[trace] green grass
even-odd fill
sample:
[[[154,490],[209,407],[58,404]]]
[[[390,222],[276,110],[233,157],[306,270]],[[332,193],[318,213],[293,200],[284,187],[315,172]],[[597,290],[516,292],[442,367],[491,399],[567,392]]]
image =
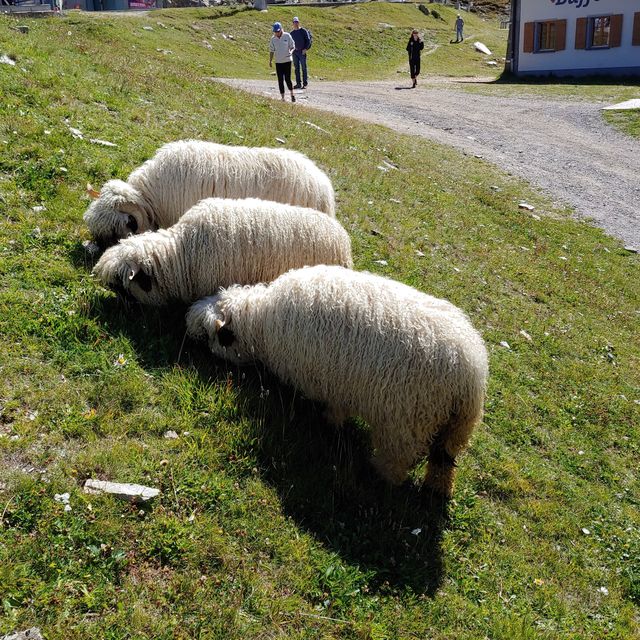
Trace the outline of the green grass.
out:
[[[640,138],[640,110],[621,111],[605,111],[604,116],[606,121],[623,132],[633,137]]]
[[[71,15],[28,22],[29,34],[18,34],[11,19],[0,18],[0,51],[15,56],[17,66],[0,68],[0,635],[38,624],[48,639],[307,638],[436,639],[631,638],[640,636],[640,402],[638,257],[481,160],[380,128],[241,93],[207,80],[212,75],[254,76],[267,73],[269,25],[275,18],[287,22],[293,10],[282,7],[265,13],[179,10],[132,16]],[[490,353],[491,378],[485,419],[460,463],[455,495],[444,517],[436,505],[424,505],[415,487],[388,489],[370,472],[366,426],[355,421],[339,432],[325,424],[321,411],[257,366],[242,370],[211,360],[203,345],[184,341],[184,308],[154,309],[124,306],[94,282],[81,242],[88,237],[81,218],[88,204],[84,186],[127,175],[164,142],[186,136],[253,145],[277,145],[276,138],[309,155],[332,176],[339,202],[338,215],[352,237],[356,267],[383,273],[460,305],[485,337]],[[331,79],[391,77],[402,64],[408,28],[428,20],[414,6],[376,5],[305,10],[304,22],[314,29],[313,73]],[[144,508],[81,492],[87,477],[158,486],[162,496]],[[443,73],[456,71],[455,61],[438,57],[441,47],[428,61]],[[461,74],[478,72],[473,55],[460,60]],[[522,197],[536,206],[535,217],[517,208]],[[399,167],[386,173],[377,168],[386,157]],[[71,512],[53,497],[69,491]],[[117,148],[91,144],[88,138],[112,141]],[[176,441],[162,437],[169,428],[181,435]],[[86,139],[73,138],[68,126],[81,130]]]

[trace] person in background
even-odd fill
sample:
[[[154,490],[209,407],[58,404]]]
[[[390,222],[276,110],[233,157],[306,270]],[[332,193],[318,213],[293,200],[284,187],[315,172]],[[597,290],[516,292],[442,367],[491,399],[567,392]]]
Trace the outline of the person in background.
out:
[[[308,84],[307,61],[307,52],[311,44],[311,39],[308,30],[300,26],[299,17],[293,17],[293,28],[290,34],[294,41],[295,45],[295,49],[293,55],[296,83],[294,89],[306,88]],[[301,76],[301,67],[302,69],[302,79]]]
[[[285,92],[284,87],[285,81],[290,93],[292,102],[296,102],[291,79],[291,71],[292,53],[296,47],[290,34],[283,31],[281,23],[275,22],[272,27],[273,33],[270,43],[270,49],[269,66],[272,67],[273,59],[275,55],[276,67],[276,73],[282,102],[285,100]]]
[[[413,87],[417,87],[417,78],[420,72],[420,55],[424,47],[424,43],[416,29],[414,29],[411,34],[409,41],[406,48],[409,58],[409,63],[411,78],[413,81]]]
[[[464,21],[459,13],[456,19],[455,25],[456,31],[456,43],[463,41],[463,33]]]

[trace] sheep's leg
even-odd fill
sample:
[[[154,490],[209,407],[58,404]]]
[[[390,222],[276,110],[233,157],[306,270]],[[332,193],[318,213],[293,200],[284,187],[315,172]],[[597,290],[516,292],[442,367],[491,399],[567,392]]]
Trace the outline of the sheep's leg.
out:
[[[428,457],[428,463],[423,486],[434,491],[447,498],[452,497],[456,463],[455,456],[448,451],[446,442],[447,430],[445,426],[430,445]]]
[[[375,453],[370,461],[379,474],[392,484],[399,485],[405,481],[411,468],[416,460],[416,449],[413,444],[402,439],[402,434],[386,429],[374,429],[372,433],[372,443]]]
[[[340,408],[339,407],[327,406],[324,412],[324,416],[327,421],[331,424],[337,427],[342,426],[348,417],[347,411]]]

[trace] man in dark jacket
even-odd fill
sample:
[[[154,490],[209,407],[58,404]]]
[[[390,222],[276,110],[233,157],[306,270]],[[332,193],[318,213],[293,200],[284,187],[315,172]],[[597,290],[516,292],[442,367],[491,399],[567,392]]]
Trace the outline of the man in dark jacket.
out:
[[[301,27],[298,17],[293,17],[293,28],[290,34],[294,41],[295,45],[295,49],[293,53],[293,57],[296,83],[294,89],[306,88],[308,84],[307,63],[307,52],[311,45],[311,39],[309,33],[305,28]],[[302,79],[300,71],[302,66]]]

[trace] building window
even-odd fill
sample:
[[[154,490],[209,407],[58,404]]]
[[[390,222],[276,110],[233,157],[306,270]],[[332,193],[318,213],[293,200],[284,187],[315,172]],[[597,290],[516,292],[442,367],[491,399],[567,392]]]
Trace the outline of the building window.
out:
[[[610,42],[611,16],[601,16],[589,18],[588,31],[588,41],[587,48],[609,48]]]
[[[640,12],[634,13],[634,21],[632,35],[632,46],[640,46]]]
[[[612,48],[621,46],[621,42],[623,19],[623,14],[615,14],[605,16],[585,17],[577,18],[576,23],[575,49],[599,49]]]
[[[553,20],[552,22],[544,22],[536,23],[536,36],[535,51],[543,52],[544,51],[556,51],[556,24]]]
[[[524,28],[523,52],[528,53],[539,53],[561,51],[565,49],[566,45],[566,20],[549,20],[547,21],[533,22],[525,23]]]

